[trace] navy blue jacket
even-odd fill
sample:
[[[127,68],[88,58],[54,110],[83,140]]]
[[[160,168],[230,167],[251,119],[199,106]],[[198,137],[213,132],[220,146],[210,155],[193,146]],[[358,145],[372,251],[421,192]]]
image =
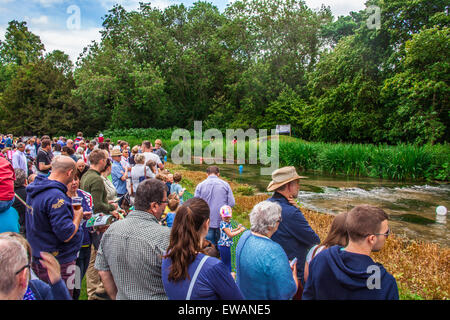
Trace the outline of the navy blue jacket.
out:
[[[296,207],[290,204],[286,198],[275,191],[274,195],[267,200],[270,201],[276,202],[282,207],[282,220],[279,225],[278,230],[272,235],[271,239],[281,245],[290,260],[297,258],[297,274],[303,284],[304,272],[304,267],[307,254],[310,248],[314,245],[320,243],[320,238],[312,229],[300,210]]]
[[[381,264],[375,262],[367,255],[353,253],[345,251],[341,246],[334,246],[330,248],[322,251],[314,257],[309,266],[309,272],[302,298],[304,300],[399,300],[398,290],[395,278],[385,270]]]
[[[51,283],[50,285],[38,279],[28,281],[29,285],[37,301],[38,300],[73,300],[63,280],[61,280],[53,285]]]
[[[27,202],[33,209],[27,209],[26,220],[27,239],[32,247],[32,251],[34,256],[39,259],[41,251],[53,253],[60,264],[71,262],[76,260],[77,254],[80,249],[83,236],[82,231],[79,229],[75,235],[69,242],[65,242],[73,233],[75,229],[73,222],[73,210],[71,204],[71,199],[66,195],[67,187],[58,181],[50,180],[46,176],[38,175],[33,183],[27,187]]]

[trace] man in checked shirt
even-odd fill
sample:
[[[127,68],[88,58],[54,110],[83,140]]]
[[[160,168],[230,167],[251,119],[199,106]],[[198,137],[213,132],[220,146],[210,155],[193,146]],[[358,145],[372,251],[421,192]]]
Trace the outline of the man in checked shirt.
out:
[[[162,255],[164,255],[170,241],[170,228],[160,225],[159,221],[168,202],[167,197],[166,185],[162,181],[155,179],[147,179],[140,183],[137,189],[135,199],[135,210],[129,213],[125,219],[113,223],[104,234],[96,258],[95,267],[98,271],[108,295],[113,299],[122,300],[160,300],[167,299],[163,285],[161,274]]]

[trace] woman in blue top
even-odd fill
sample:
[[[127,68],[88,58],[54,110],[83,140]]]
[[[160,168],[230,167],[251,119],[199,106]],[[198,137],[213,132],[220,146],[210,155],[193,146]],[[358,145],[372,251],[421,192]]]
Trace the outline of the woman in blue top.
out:
[[[292,298],[296,292],[298,285],[296,263],[291,267],[287,256],[282,247],[277,243],[270,239],[277,229],[281,219],[281,207],[276,203],[268,201],[263,201],[255,206],[250,214],[251,231],[246,231],[241,237],[238,243],[236,251],[237,277],[237,283],[246,300],[287,300]]]
[[[202,252],[203,242],[208,232],[210,211],[208,205],[203,199],[197,198],[191,198],[178,208],[170,235],[170,243],[162,262],[162,277],[164,288],[169,299],[176,300],[242,300],[243,297],[228,269],[220,260],[206,255]]]

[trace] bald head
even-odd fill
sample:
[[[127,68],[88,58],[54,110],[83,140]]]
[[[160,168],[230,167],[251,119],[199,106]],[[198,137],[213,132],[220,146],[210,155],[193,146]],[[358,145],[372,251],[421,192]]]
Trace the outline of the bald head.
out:
[[[47,178],[50,180],[55,180],[60,182],[65,185],[67,185],[72,182],[76,173],[76,164],[74,160],[67,156],[56,156],[52,162],[52,170],[50,176]]]
[[[76,169],[76,165],[75,161],[71,158],[67,156],[56,156],[52,162],[52,172],[62,173],[66,173],[70,171],[70,170],[74,170]]]

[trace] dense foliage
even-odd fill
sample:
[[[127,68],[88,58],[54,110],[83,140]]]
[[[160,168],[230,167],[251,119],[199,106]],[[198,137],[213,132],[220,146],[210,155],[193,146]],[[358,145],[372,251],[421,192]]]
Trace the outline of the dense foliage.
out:
[[[372,13],[364,10],[335,18],[327,6],[317,10],[309,9],[303,0],[236,0],[222,12],[208,2],[196,2],[192,6],[174,5],[162,10],[143,3],[137,11],[129,12],[119,5],[114,6],[104,18],[101,41],[87,46],[74,67],[64,52],[56,51],[43,56],[44,47],[38,36],[31,33],[24,22],[10,21],[4,41],[0,43],[0,117],[1,131],[17,134],[72,133],[81,128],[88,136],[105,129],[130,128],[193,128],[193,120],[204,120],[204,128],[273,128],[276,124],[291,123],[295,136],[310,141],[370,143],[430,143],[449,142],[449,76],[450,72],[448,3],[443,0],[370,0],[365,4],[381,7],[381,29],[370,29],[366,23]]]

